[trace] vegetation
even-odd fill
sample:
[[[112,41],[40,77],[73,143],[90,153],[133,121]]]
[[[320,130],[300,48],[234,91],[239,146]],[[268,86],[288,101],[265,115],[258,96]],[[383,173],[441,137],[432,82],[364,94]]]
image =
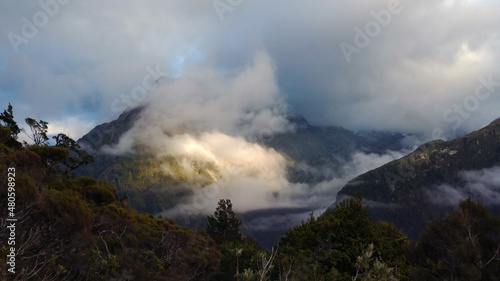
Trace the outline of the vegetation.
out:
[[[356,281],[385,280],[497,280],[500,275],[500,218],[492,215],[481,202],[469,198],[459,202],[458,208],[441,219],[434,219],[426,225],[418,241],[413,242],[395,226],[386,222],[373,223],[370,219],[368,207],[364,206],[361,196],[347,198],[317,218],[312,213],[308,220],[290,229],[274,249],[264,249],[240,231],[241,221],[233,210],[230,199],[222,199],[212,216],[208,216],[206,229],[198,232],[180,226],[173,220],[137,212],[129,207],[127,195],[118,201],[117,189],[110,183],[88,177],[73,177],[70,172],[74,167],[88,164],[91,160],[75,141],[62,134],[55,136],[55,145],[49,146],[43,121],[37,123],[43,127],[34,131],[45,136],[37,136],[38,143],[30,145],[17,142],[17,135],[21,131],[13,119],[12,105],[0,117],[0,170],[5,171],[10,167],[15,167],[16,231],[16,274],[7,273],[6,255],[10,250],[4,243],[0,248],[0,274],[14,280],[215,280],[219,281],[308,280],[349,280]],[[0,218],[8,217],[7,199],[0,201]],[[7,241],[10,234],[8,228],[2,227],[0,231],[0,241]],[[8,186],[9,179],[6,173],[0,173],[0,186]],[[0,188],[0,198],[7,198],[7,188]]]
[[[26,118],[25,121],[28,125],[30,128],[30,134],[28,134],[28,137],[33,141],[35,145],[46,145],[49,139],[47,135],[48,129],[48,122],[42,120],[38,121],[32,118]]]
[[[393,281],[398,280],[394,274],[394,268],[391,268],[382,262],[380,258],[373,258],[374,250],[374,245],[370,244],[366,250],[361,256],[357,257],[356,264],[356,275],[352,279],[355,281],[359,280],[364,281]]]
[[[173,220],[159,218],[123,207],[117,199],[117,190],[107,182],[86,177],[72,178],[66,171],[77,165],[84,165],[86,161],[75,142],[65,135],[58,135],[54,146],[48,145],[46,137],[35,137],[40,140],[37,144],[20,146],[11,142],[13,135],[10,127],[14,127],[15,123],[5,126],[5,120],[0,126],[0,170],[5,171],[10,167],[15,167],[15,214],[18,221],[16,228],[16,257],[15,274],[6,272],[6,254],[10,250],[5,243],[0,248],[0,266],[2,275],[13,280],[206,280],[218,270],[220,255],[213,240],[209,237],[181,227]],[[7,200],[1,199],[0,204],[0,217],[8,218]],[[6,241],[10,233],[7,228],[3,227],[0,231],[0,241]],[[6,187],[8,182],[7,173],[0,173],[0,185]],[[7,189],[0,188],[0,198],[7,198]],[[43,129],[35,134],[47,133]]]
[[[131,206],[142,212],[157,213],[173,207],[180,202],[183,202],[190,194],[191,190],[190,186],[195,186],[202,187],[213,183],[219,175],[213,164],[186,160],[179,157],[167,156],[160,158],[147,154],[142,154],[139,156],[115,156],[99,154],[95,156],[95,162],[79,167],[76,173],[80,175],[92,175],[92,177],[106,180],[112,183],[117,189],[120,195],[126,193],[130,199]],[[183,164],[192,168],[192,173],[188,174],[182,167]]]
[[[94,159],[89,153],[82,149],[80,145],[75,141],[66,135],[61,133],[53,137],[56,142],[55,147],[67,149],[69,152],[65,158],[61,161],[62,167],[60,167],[62,173],[67,174],[84,165],[94,162]]]
[[[221,253],[220,268],[218,272],[213,276],[211,280],[223,281],[230,280],[260,280],[257,278],[264,278],[268,275],[271,264],[262,263],[267,257],[269,251],[262,249],[257,242],[248,237],[244,237],[239,229],[242,223],[237,217],[232,208],[232,202],[228,199],[221,199],[213,216],[207,216],[208,222],[205,231],[217,244],[217,250]]]
[[[394,226],[387,223],[372,224],[368,216],[368,209],[362,206],[361,197],[355,197],[339,203],[335,209],[315,218],[312,214],[308,220],[288,231],[281,241],[281,250],[277,257],[278,263],[273,275],[274,280],[350,280],[359,273],[358,256],[362,255],[369,246],[373,244],[377,252],[372,254],[367,262],[370,263],[372,258],[381,261],[382,259],[387,266],[394,269],[394,275],[402,279],[406,278],[409,270],[405,262],[404,251],[410,244],[408,238]]]
[[[443,219],[431,221],[425,228],[416,247],[413,261],[416,266],[413,280],[496,280],[500,274],[500,218],[491,215],[481,202],[475,202],[469,198],[459,203],[459,209],[449,214]]]
[[[500,153],[500,120],[495,120],[486,127],[462,137],[447,141],[437,140],[426,143],[411,153],[397,160],[388,163],[380,167],[358,176],[346,184],[338,193],[338,199],[347,196],[353,196],[357,193],[362,193],[365,199],[385,203],[391,207],[387,208],[372,209],[372,218],[379,220],[391,220],[414,240],[418,239],[429,218],[436,216],[442,217],[453,209],[441,205],[430,203],[428,193],[441,184],[446,184],[458,187],[463,186],[463,180],[460,176],[460,171],[479,170],[499,165]],[[474,196],[486,196],[479,193]]]
[[[21,129],[14,120],[13,109],[12,105],[9,102],[8,108],[6,111],[5,109],[3,113],[0,113],[0,120],[4,127],[8,128],[10,132],[7,135],[5,142],[6,145],[14,148],[19,149],[23,146],[22,145],[21,143],[17,141],[18,135],[22,131]]]
[[[242,223],[240,219],[237,218],[232,208],[232,202],[228,199],[221,199],[218,204],[218,206],[213,216],[207,216],[208,224],[206,228],[206,231],[209,236],[212,237],[217,244],[222,244],[226,242],[235,242],[242,241],[242,236],[239,229]]]

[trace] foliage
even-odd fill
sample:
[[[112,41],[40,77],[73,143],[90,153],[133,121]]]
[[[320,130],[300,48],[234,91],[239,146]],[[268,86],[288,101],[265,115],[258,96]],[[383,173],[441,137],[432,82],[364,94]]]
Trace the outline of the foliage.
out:
[[[476,202],[469,198],[459,202],[459,208],[442,219],[435,219],[426,226],[418,242],[416,252],[413,257],[413,261],[416,265],[414,280],[493,280],[499,277],[500,271],[500,219],[491,215],[481,202]]]
[[[3,125],[7,127],[11,130],[12,137],[16,140],[18,135],[21,131],[21,130],[15,121],[14,118],[12,105],[9,102],[8,109],[3,111],[5,112],[0,113],[0,121],[2,121]]]
[[[55,137],[56,141],[56,146],[40,145],[32,145],[27,148],[40,156],[46,170],[50,172],[66,174],[81,166],[93,162],[93,157],[85,151],[80,149],[80,146],[75,141],[63,134],[59,134]]]
[[[278,251],[278,249],[273,248],[268,257],[268,253],[266,253],[270,251],[265,251],[259,254],[259,256],[257,259],[257,270],[255,270],[248,268],[241,273],[238,272],[236,275],[236,280],[247,281],[266,281],[270,280],[269,272],[273,269],[274,265],[274,260]]]
[[[207,216],[208,222],[205,230],[210,237],[219,245],[225,242],[234,241],[241,241],[242,237],[239,228],[242,223],[240,219],[237,218],[232,208],[232,202],[228,199],[221,199],[218,204],[218,206],[213,216]]]
[[[374,249],[374,245],[370,244],[366,250],[364,251],[362,255],[357,257],[356,264],[356,275],[351,279],[354,281],[360,280],[361,281],[395,281],[399,280],[393,275],[394,268],[391,268],[382,262],[380,258],[373,258]]]
[[[29,150],[34,152],[40,156],[43,165],[45,170],[49,173],[55,173],[60,172],[60,167],[62,162],[67,158],[70,153],[68,149],[61,147],[56,146],[40,145],[32,145],[28,147]]]
[[[16,262],[16,274],[10,276],[16,280],[206,280],[218,269],[220,256],[212,239],[179,226],[174,220],[157,218],[149,214],[140,214],[133,210],[121,208],[116,195],[116,189],[109,183],[85,177],[73,179],[68,177],[61,169],[56,169],[70,151],[64,146],[33,145],[17,151],[0,142],[0,169],[6,171],[8,167],[16,167],[16,217],[23,222],[16,226],[16,248],[18,258]],[[6,200],[0,200],[0,217],[8,217]],[[0,173],[0,186],[8,186],[7,173]],[[7,228],[1,228],[0,233],[0,240],[6,241],[9,233]],[[6,269],[5,259],[1,258],[0,274],[4,274]],[[7,189],[1,188],[0,193],[1,198],[7,198]],[[0,123],[0,132],[9,132],[5,129]],[[0,252],[6,251],[0,247]]]
[[[64,225],[76,225],[78,229],[89,229],[92,218],[91,210],[87,202],[86,202],[75,192],[71,190],[66,190],[60,191],[53,189],[49,189],[44,196],[44,204],[43,208],[50,218],[55,218]]]
[[[278,265],[273,272],[273,278],[283,280],[351,280],[356,273],[356,261],[359,254],[365,250],[368,245],[373,244],[379,249],[374,258],[379,259],[384,258],[384,262],[390,267],[397,267],[404,277],[406,270],[403,251],[409,243],[405,235],[394,227],[386,223],[374,224],[369,220],[367,208],[363,207],[361,197],[354,197],[343,201],[337,204],[336,208],[325,213],[316,219],[312,214],[308,220],[288,231],[280,243],[282,250],[278,255],[277,260]],[[393,232],[389,235],[383,235],[387,232]]]
[[[496,280],[500,274],[500,218],[492,216],[483,205],[468,198],[459,203],[459,208],[442,219],[435,219],[426,226],[418,242],[414,244],[395,226],[386,222],[372,223],[360,197],[354,197],[338,203],[335,208],[316,218],[312,214],[308,220],[289,230],[273,250],[263,250],[253,240],[240,234],[241,221],[237,218],[230,200],[221,200],[213,216],[209,216],[206,231],[195,232],[181,227],[172,219],[165,219],[126,208],[117,199],[117,191],[110,183],[88,177],[70,178],[68,172],[74,167],[85,164],[90,160],[77,143],[63,134],[55,135],[56,146],[49,146],[46,139],[47,123],[30,119],[35,144],[24,148],[11,146],[9,142],[19,133],[13,123],[12,106],[0,116],[0,169],[6,171],[8,167],[15,167],[16,216],[21,223],[16,225],[17,268],[23,269],[10,277],[15,280],[257,280],[406,280]],[[159,167],[147,168],[147,176],[136,177],[131,162],[121,166],[122,171],[138,182],[147,178],[154,183]],[[5,273],[7,247],[0,247],[0,274]],[[7,200],[0,200],[0,217],[8,217]],[[10,231],[4,227],[0,231],[0,241],[7,241]],[[0,173],[0,186],[8,186],[7,173]],[[0,198],[7,198],[7,188],[0,188]]]
[[[213,276],[211,280],[218,281],[225,281],[236,280],[236,275],[241,274],[245,271],[250,272],[255,272],[257,269],[257,261],[261,251],[255,246],[242,241],[230,241],[217,246],[218,251],[221,253],[220,267],[218,272]]]
[[[55,146],[65,148],[69,150],[69,154],[60,162],[64,167],[62,168],[63,172],[67,174],[72,171],[83,165],[86,165],[94,161],[93,157],[89,153],[82,149],[80,145],[75,141],[66,135],[61,133],[53,137],[56,142]]]
[[[213,276],[211,280],[224,281],[241,280],[268,280],[270,270],[273,268],[274,260],[278,250],[269,251],[262,249],[260,245],[254,240],[248,237],[243,237],[239,229],[242,222],[236,216],[232,208],[232,202],[228,199],[221,199],[213,216],[208,216],[208,224],[204,232],[215,240],[218,246],[217,249],[221,254],[220,267],[218,272]]]
[[[30,129],[31,134],[28,134],[28,137],[33,141],[35,145],[46,145],[49,139],[47,136],[48,128],[48,122],[42,120],[38,121],[32,118],[26,118],[25,121],[28,125]]]
[[[17,124],[14,119],[13,111],[13,107],[9,102],[8,108],[6,111],[5,109],[3,113],[0,113],[0,120],[3,125],[4,126],[10,130],[10,138],[7,139],[5,143],[9,147],[19,149],[22,147],[21,143],[17,141],[18,135],[22,130]]]
[[[0,143],[6,143],[11,137],[11,130],[7,127],[2,126],[0,132]]]

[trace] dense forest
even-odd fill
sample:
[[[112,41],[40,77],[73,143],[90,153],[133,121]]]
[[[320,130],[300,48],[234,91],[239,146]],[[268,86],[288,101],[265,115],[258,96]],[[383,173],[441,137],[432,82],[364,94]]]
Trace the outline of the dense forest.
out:
[[[221,199],[213,215],[208,216],[205,229],[198,231],[179,226],[174,220],[137,212],[131,207],[127,195],[117,199],[117,191],[110,183],[87,177],[75,178],[71,171],[94,160],[74,140],[63,134],[58,134],[49,142],[47,121],[25,118],[30,131],[26,133],[34,143],[18,142],[18,135],[23,132],[14,120],[13,110],[11,105],[0,116],[0,216],[1,220],[0,239],[1,278],[8,280],[280,280],[498,280],[500,273],[500,218],[493,216],[481,202],[469,198],[457,203],[457,208],[442,218],[436,218],[428,223],[417,241],[410,240],[404,233],[388,222],[372,222],[360,195],[346,199],[318,217],[311,214],[309,219],[290,229],[273,249],[264,249],[257,242],[240,231],[241,222],[229,199]],[[10,212],[15,213],[15,243],[10,245],[11,229],[7,220]],[[8,205],[12,192],[16,203]],[[14,262],[10,257],[12,247],[15,251]],[[15,176],[7,172],[15,171]]]

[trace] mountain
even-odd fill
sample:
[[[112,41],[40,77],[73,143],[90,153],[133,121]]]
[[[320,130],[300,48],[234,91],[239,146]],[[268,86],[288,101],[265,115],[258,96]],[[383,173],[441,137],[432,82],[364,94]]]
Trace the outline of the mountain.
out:
[[[118,200],[116,189],[109,183],[87,177],[71,178],[50,166],[61,164],[61,152],[70,153],[65,148],[47,145],[31,145],[19,149],[7,141],[11,136],[11,130],[0,124],[0,169],[7,172],[0,174],[0,196],[5,199],[0,200],[0,213],[3,227],[0,231],[0,238],[2,242],[0,260],[0,280],[176,280],[206,280],[219,269],[220,254],[214,241],[207,236],[178,225],[174,220],[156,217],[150,214],[141,214],[129,208],[126,199]]]
[[[181,169],[175,169],[180,160],[173,157],[166,157],[160,161],[153,155],[143,154],[139,155],[135,154],[117,156],[106,153],[101,148],[117,144],[123,134],[133,127],[135,121],[139,118],[142,108],[137,108],[120,114],[118,119],[98,126],[78,140],[78,143],[94,157],[95,162],[80,168],[75,173],[79,176],[89,176],[108,181],[116,186],[120,194],[127,193],[131,200],[131,204],[140,211],[156,213],[169,208],[190,194],[188,187],[193,186],[205,186],[217,180],[217,172],[211,163],[192,162],[197,168],[198,176],[194,182],[183,175]],[[382,153],[388,150],[398,150],[403,147],[401,141],[405,135],[397,133],[373,133],[357,134],[340,127],[319,127],[310,125],[304,118],[294,117],[289,120],[297,128],[293,131],[277,134],[260,142],[263,145],[274,149],[284,155],[294,163],[289,169],[288,174],[289,182],[315,183],[331,179],[342,174],[339,168],[350,160],[351,155],[355,152],[374,153]],[[176,173],[164,174],[161,170],[161,165],[169,165]],[[158,198],[158,194],[164,194],[163,198]],[[313,168],[314,172],[310,170],[303,167]]]
[[[217,178],[217,172],[211,163],[194,162],[189,163],[196,167],[197,177],[188,177],[181,168],[179,159],[168,156],[159,159],[153,155],[147,153],[139,154],[114,155],[101,151],[105,147],[110,147],[117,144],[122,136],[130,129],[139,118],[142,108],[135,108],[120,115],[118,119],[97,126],[77,141],[78,143],[94,157],[95,161],[76,170],[75,175],[80,176],[88,176],[108,181],[117,187],[119,195],[127,194],[133,207],[142,212],[157,213],[175,206],[176,203],[181,202],[191,194],[189,187],[194,185],[202,187],[214,182]],[[167,174],[163,171],[165,167],[174,172]]]
[[[103,147],[116,145],[120,139],[134,124],[140,116],[142,109],[139,108],[122,113],[116,120],[98,126],[78,140],[79,144],[93,155],[95,162],[80,168],[74,173],[78,176],[88,176],[107,181],[117,187],[119,197],[127,193],[131,206],[141,212],[158,214],[188,200],[196,188],[201,188],[218,180],[220,176],[213,163],[193,161],[176,157],[166,156],[160,159],[154,155],[146,153],[140,154],[112,155],[105,152]],[[399,150],[404,147],[402,143],[405,135],[399,133],[369,132],[361,132],[355,133],[340,127],[321,127],[310,125],[303,117],[290,117],[289,122],[294,124],[295,130],[277,134],[259,141],[262,146],[272,148],[285,156],[291,164],[287,172],[288,181],[295,183],[303,183],[311,187],[308,192],[315,192],[311,186],[321,182],[327,182],[333,178],[345,176],[342,166],[350,162],[353,154],[357,152],[382,154],[388,150]],[[263,237],[268,241],[258,240],[265,245],[272,246],[293,222],[285,216],[292,214],[306,214],[323,206],[311,206],[308,211],[302,208],[268,209],[241,215],[251,221],[259,221],[259,216],[283,216],[282,223],[273,227],[273,234],[263,233],[251,233],[255,236]],[[182,161],[189,161],[189,165],[195,168],[196,175],[194,178],[184,174],[180,167]],[[193,217],[190,227],[199,227],[199,219],[204,220],[203,216]],[[166,166],[173,172],[166,173],[161,168]],[[300,223],[299,219],[293,223]]]
[[[487,126],[477,131],[450,141],[437,140],[426,143],[405,157],[391,162],[361,175],[348,182],[337,195],[337,203],[344,198],[360,193],[368,203],[372,211],[372,219],[377,220],[386,220],[394,223],[412,237],[416,238],[427,221],[434,217],[440,217],[453,206],[458,204],[458,198],[468,196],[487,202],[491,202],[490,208],[494,210],[500,205],[500,201],[487,199],[492,196],[498,196],[495,192],[499,186],[488,187],[499,183],[495,179],[486,178],[496,166],[500,164],[500,117]],[[477,187],[476,179],[490,183]],[[476,174],[483,176],[472,177]],[[451,205],[450,200],[456,201]]]
[[[384,154],[388,150],[398,151],[405,148],[401,141],[406,136],[400,133],[376,132],[369,132],[367,131],[355,133],[341,127],[321,127],[310,125],[304,118],[298,117],[290,118],[290,122],[294,123],[296,127],[295,131],[278,134],[274,135],[270,140],[263,144],[269,147],[273,148],[292,159],[297,163],[302,163],[321,171],[321,173],[311,173],[306,170],[301,169],[301,165],[295,165],[290,168],[289,173],[289,180],[293,182],[298,182],[315,183],[331,179],[337,177],[343,176],[341,167],[350,161],[353,153],[358,152]]]

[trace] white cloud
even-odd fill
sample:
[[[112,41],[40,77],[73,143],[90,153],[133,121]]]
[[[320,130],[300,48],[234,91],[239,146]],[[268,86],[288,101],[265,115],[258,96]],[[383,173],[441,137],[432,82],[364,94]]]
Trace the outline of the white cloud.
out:
[[[358,175],[402,156],[404,152],[389,152],[385,155],[354,153],[350,161],[340,168],[339,177],[334,178],[330,167],[301,167],[309,173],[321,175],[328,180],[313,186],[303,183],[292,183],[287,180],[287,168],[295,163],[290,162],[281,154],[256,142],[255,139],[263,135],[283,132],[294,129],[286,120],[286,104],[277,87],[273,62],[265,51],[259,50],[250,62],[236,72],[216,71],[209,67],[188,68],[184,76],[174,80],[166,80],[146,97],[143,113],[132,129],[127,132],[116,146],[104,148],[104,152],[117,154],[134,153],[138,147],[145,148],[159,159],[169,156],[178,158],[186,175],[193,174],[191,161],[212,163],[220,176],[214,184],[203,188],[197,186],[193,187],[194,195],[187,203],[169,211],[166,215],[172,215],[180,211],[181,215],[202,213],[206,214],[213,213],[219,198],[231,198],[235,209],[240,212],[260,209],[286,207],[327,207],[332,203],[338,190],[349,180]],[[254,81],[259,81],[258,85],[254,85]]]
[[[204,188],[217,190],[209,204],[197,209],[202,213],[215,208],[219,198],[231,198],[237,211],[245,211],[271,206],[288,206],[276,195],[289,186],[286,176],[287,161],[285,157],[273,150],[249,141],[267,134],[283,132],[294,128],[285,120],[286,106],[276,84],[273,63],[265,51],[259,50],[247,65],[237,72],[215,71],[209,67],[192,67],[187,69],[185,75],[175,80],[166,80],[145,98],[146,107],[132,129],[127,132],[115,147],[104,147],[104,152],[117,154],[134,153],[137,146],[144,147],[160,159],[167,156],[178,157],[185,174],[192,174],[190,162],[213,163],[220,177],[214,185]],[[201,187],[197,186],[193,188],[198,192]],[[193,205],[197,205],[195,196]],[[185,164],[182,159],[189,159]]]
[[[77,140],[96,126],[94,122],[83,121],[77,118],[73,117],[68,118],[63,120],[50,122],[48,128],[48,135],[56,135],[60,133],[63,133],[75,140]]]
[[[479,170],[463,171],[459,173],[459,178],[463,180],[463,184],[454,184],[456,185],[444,184],[436,187],[436,190],[429,192],[429,197],[433,203],[454,206],[458,204],[459,200],[463,200],[470,196],[475,200],[481,200],[486,205],[500,205],[500,166],[495,166],[493,167]]]
[[[61,115],[85,119],[112,119],[120,113],[113,110],[112,103],[141,83],[146,67],[160,65],[161,69],[175,76],[182,75],[190,65],[203,64],[234,71],[242,68],[259,48],[264,47],[276,63],[278,87],[288,95],[287,102],[313,124],[338,125],[353,129],[403,130],[429,133],[436,127],[454,134],[453,123],[444,121],[443,113],[462,103],[467,96],[473,94],[478,82],[477,77],[492,75],[495,82],[500,80],[498,61],[500,14],[498,1],[400,1],[401,12],[392,16],[389,24],[348,64],[338,45],[342,42],[353,43],[356,27],[364,28],[367,23],[374,20],[372,13],[386,9],[392,1],[380,0],[360,3],[344,0],[331,2],[275,1],[246,1],[225,14],[222,22],[210,2],[164,1],[154,0],[143,2],[112,4],[91,1],[68,1],[28,43],[19,45],[20,52],[15,55],[7,36],[11,31],[22,36],[23,16],[30,20],[41,8],[37,2],[6,3],[0,13],[0,49],[3,55],[0,59],[0,93],[7,93],[19,115],[50,121],[60,119]],[[499,95],[492,95],[489,99],[479,104],[477,109],[461,120],[460,129],[470,132],[498,117]],[[256,87],[262,81],[255,81],[245,86]]]

